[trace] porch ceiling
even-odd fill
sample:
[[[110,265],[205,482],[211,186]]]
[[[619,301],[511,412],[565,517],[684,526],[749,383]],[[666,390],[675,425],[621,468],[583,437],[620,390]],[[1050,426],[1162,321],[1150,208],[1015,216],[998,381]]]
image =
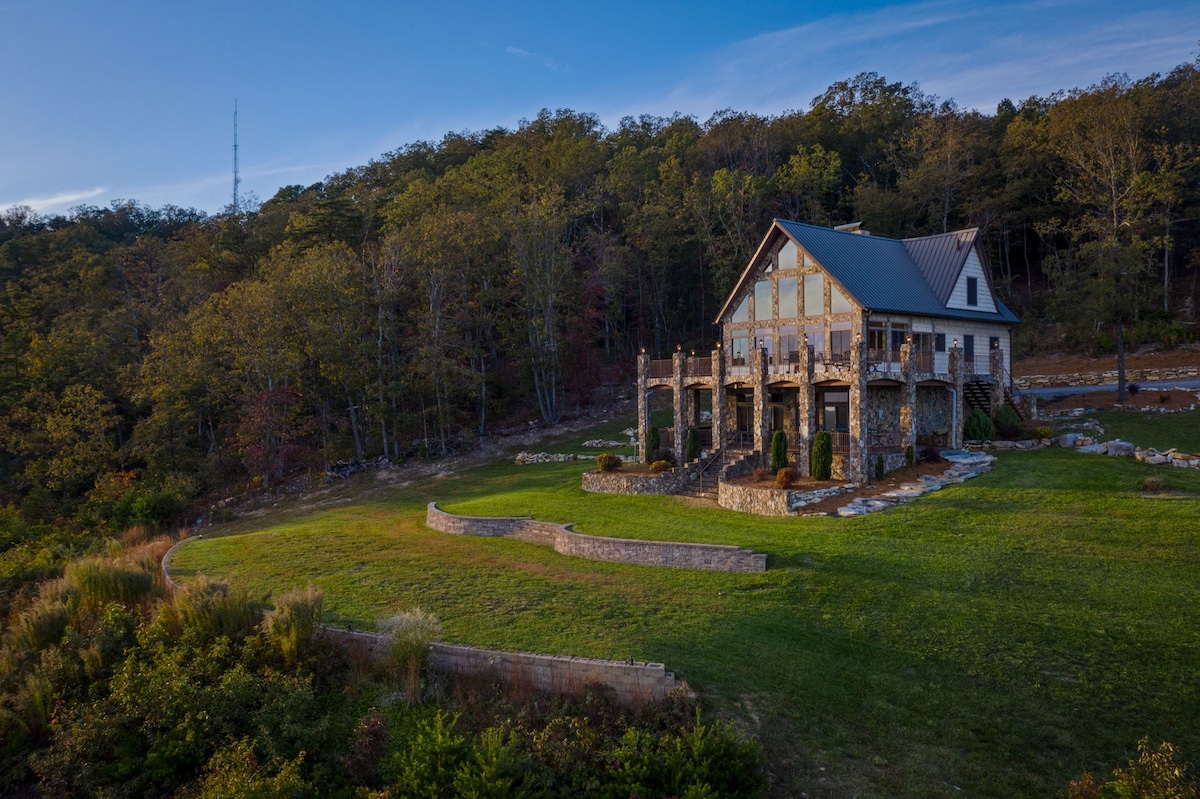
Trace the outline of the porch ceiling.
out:
[[[870,379],[866,382],[868,386],[883,387],[891,387],[904,385],[902,382],[894,379],[886,378],[879,378],[875,379]]]

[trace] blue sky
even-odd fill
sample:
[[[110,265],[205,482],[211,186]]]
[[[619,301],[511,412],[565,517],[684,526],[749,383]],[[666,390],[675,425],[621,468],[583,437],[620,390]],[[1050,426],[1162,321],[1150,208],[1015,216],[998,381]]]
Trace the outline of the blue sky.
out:
[[[238,102],[241,188],[265,200],[283,185],[315,182],[417,140],[440,140],[446,132],[514,126],[546,107],[592,112],[611,128],[625,115],[685,113],[703,121],[723,107],[766,114],[804,108],[831,83],[869,70],[990,114],[998,101],[1090,85],[1117,71],[1138,78],[1195,60],[1200,42],[1200,1],[1034,0],[1011,2],[826,2],[755,0],[736,2],[542,2],[518,4],[462,2],[366,2],[117,0],[0,0],[0,209],[23,203],[44,214],[122,199],[219,211],[231,200],[233,106]]]

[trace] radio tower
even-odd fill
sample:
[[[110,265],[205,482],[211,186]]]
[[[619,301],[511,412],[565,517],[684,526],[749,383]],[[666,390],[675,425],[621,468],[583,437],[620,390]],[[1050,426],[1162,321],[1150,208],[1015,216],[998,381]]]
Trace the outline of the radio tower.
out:
[[[235,214],[239,213],[240,209],[239,204],[239,188],[240,180],[238,166],[237,116],[237,102],[235,98],[234,122],[233,131],[233,184],[232,209]]]

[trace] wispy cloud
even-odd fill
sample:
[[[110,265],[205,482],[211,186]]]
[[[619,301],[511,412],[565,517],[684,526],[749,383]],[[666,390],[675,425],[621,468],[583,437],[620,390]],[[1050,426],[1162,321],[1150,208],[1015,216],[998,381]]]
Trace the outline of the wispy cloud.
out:
[[[37,212],[65,208],[108,192],[108,187],[96,187],[86,190],[65,191],[54,195],[43,197],[31,197],[8,203],[0,203],[0,207],[7,208],[15,206],[26,206]]]
[[[505,52],[513,56],[526,60],[534,62],[546,69],[557,71],[570,72],[570,68],[555,59],[524,50],[513,46],[506,46]]]
[[[889,80],[920,84],[923,91],[989,112],[1004,97],[1015,99],[1093,84],[1112,72],[1125,72],[1134,78],[1168,70],[1194,57],[1200,33],[1200,16],[1179,14],[1179,8],[1154,0],[1132,5],[1119,0],[1021,0],[970,5],[942,0],[894,4],[869,12],[837,13],[744,40],[699,56],[678,70],[681,77],[654,96],[619,100],[620,114],[662,111],[665,107],[703,117],[719,108],[732,107],[770,113],[803,108],[832,83],[865,72],[878,72]]]

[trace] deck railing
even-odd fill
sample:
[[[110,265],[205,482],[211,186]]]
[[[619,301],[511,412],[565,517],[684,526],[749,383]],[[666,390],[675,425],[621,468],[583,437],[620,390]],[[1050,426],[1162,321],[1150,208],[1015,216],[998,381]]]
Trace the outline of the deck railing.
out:
[[[649,366],[649,377],[654,378],[671,378],[674,374],[674,365],[672,360],[668,359],[663,359],[659,360],[651,360]]]
[[[713,375],[712,361],[712,357],[694,356],[688,356],[686,363],[686,375],[696,377],[707,377]]]

